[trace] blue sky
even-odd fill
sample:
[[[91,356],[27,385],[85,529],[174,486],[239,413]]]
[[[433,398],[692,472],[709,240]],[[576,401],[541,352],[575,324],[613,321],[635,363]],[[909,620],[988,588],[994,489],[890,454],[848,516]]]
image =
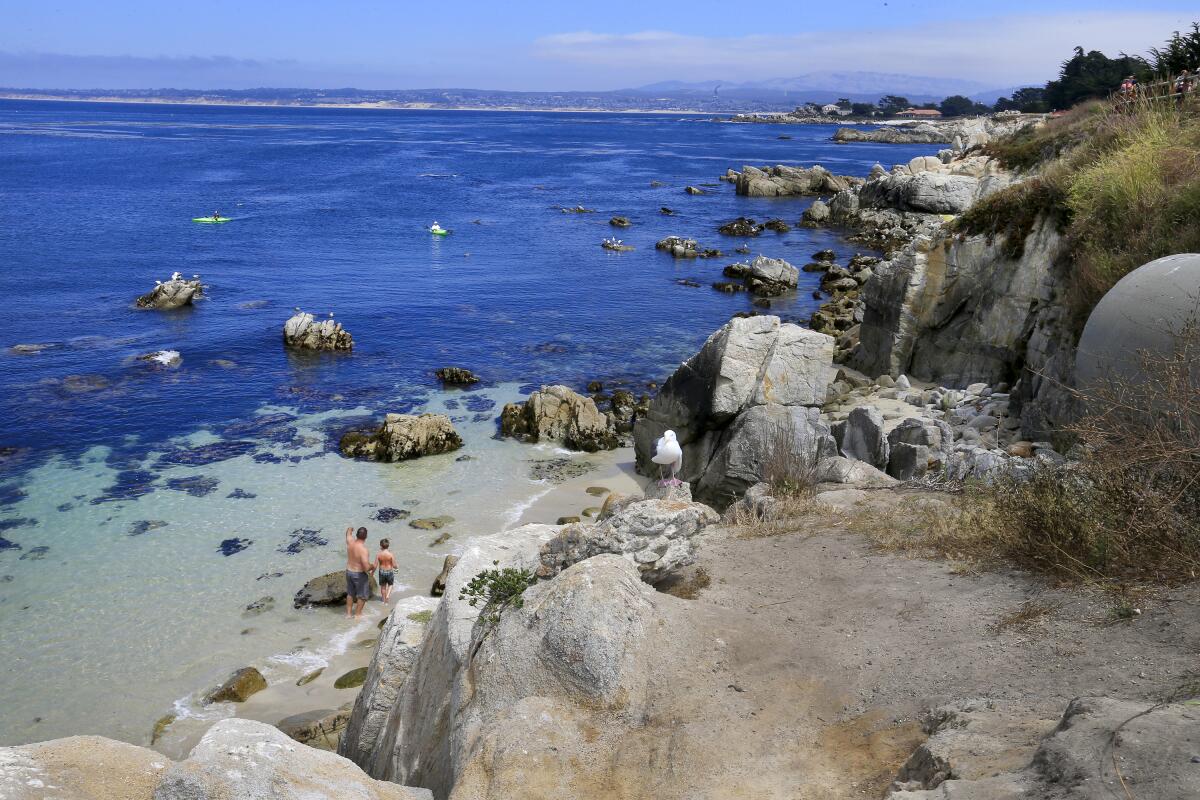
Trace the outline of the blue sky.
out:
[[[969,2],[942,0],[821,0],[757,0],[745,3],[671,0],[541,1],[434,2],[345,0],[272,2],[216,0],[190,2],[43,0],[36,2],[7,1],[0,30],[0,85],[48,88],[242,88],[262,86],[393,88],[466,87],[534,90],[611,89],[669,80],[749,81],[835,70],[871,71],[963,79],[993,88],[1046,81],[1076,44],[1110,53],[1143,51],[1200,16],[1195,2]]]

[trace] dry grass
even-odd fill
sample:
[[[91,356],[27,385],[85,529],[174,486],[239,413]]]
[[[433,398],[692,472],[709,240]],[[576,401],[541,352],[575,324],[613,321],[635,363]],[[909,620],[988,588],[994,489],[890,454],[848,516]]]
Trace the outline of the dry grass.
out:
[[[701,591],[711,586],[711,575],[702,567],[698,567],[682,574],[671,577],[655,586],[657,590],[681,599],[690,600],[696,599]]]
[[[993,624],[992,629],[997,635],[1009,631],[1027,632],[1047,619],[1063,607],[1064,602],[1060,600],[1049,600],[1038,598],[1034,598],[1024,602],[1016,609],[1003,615]]]
[[[819,501],[810,493],[775,498],[771,498],[769,503],[755,504],[740,502],[730,507],[726,520],[727,524],[736,530],[740,538],[762,538],[802,532],[813,517],[830,517],[836,513],[833,508]]]

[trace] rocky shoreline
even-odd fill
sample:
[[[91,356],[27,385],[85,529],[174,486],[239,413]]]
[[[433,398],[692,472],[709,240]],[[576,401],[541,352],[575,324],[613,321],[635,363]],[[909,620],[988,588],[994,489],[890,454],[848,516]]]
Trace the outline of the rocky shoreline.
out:
[[[638,472],[653,477],[656,441],[673,430],[684,453],[679,488],[651,481],[641,491],[592,493],[599,505],[562,524],[531,524],[474,539],[439,575],[442,598],[388,613],[366,664],[350,670],[363,685],[352,706],[287,715],[290,739],[272,727],[241,719],[220,721],[178,762],[97,737],[1,749],[0,789],[24,799],[35,781],[85,787],[96,797],[219,798],[232,791],[234,773],[253,776],[242,797],[315,786],[319,796],[468,798],[625,796],[724,798],[735,790],[782,798],[812,789],[837,798],[873,791],[895,800],[1084,797],[1132,778],[1146,797],[1183,798],[1200,790],[1195,751],[1196,711],[1182,702],[1151,702],[1194,655],[1188,648],[1200,624],[1163,606],[1152,613],[1164,628],[1130,624],[1128,651],[1106,650],[1102,633],[1062,607],[1096,602],[1084,592],[1046,612],[1048,622],[1087,644],[1058,651],[1032,636],[1011,642],[979,619],[1053,591],[1026,575],[960,575],[946,564],[871,551],[854,533],[855,520],[903,509],[936,515],[946,510],[931,484],[1014,475],[1079,456],[1056,448],[1051,435],[1072,412],[1069,392],[1075,345],[1055,276],[1060,236],[1045,220],[1033,225],[1018,255],[994,237],[961,233],[953,221],[977,202],[1021,180],[977,148],[1001,128],[955,131],[947,149],[855,179],[812,167],[745,167],[722,176],[746,197],[811,197],[798,224],[836,228],[885,252],[837,264],[833,253],[817,253],[804,271],[819,272],[827,300],[806,328],[771,315],[741,315],[722,326],[649,397],[547,384],[499,414],[500,435],[587,452],[610,451],[631,438]],[[345,455],[390,462],[448,452],[462,444],[448,417],[389,414],[379,428],[341,438]],[[772,494],[780,470],[805,470],[816,486],[798,536],[760,537],[746,532],[743,520],[771,521],[787,499]],[[801,270],[783,260],[762,258],[726,266],[724,274],[764,302],[795,290]],[[289,347],[346,350],[353,342],[338,324],[298,312],[284,330]],[[520,602],[468,600],[468,585],[493,568],[521,581]],[[212,699],[250,702],[262,692],[254,675],[240,670]],[[657,245],[676,259],[720,257],[722,253],[676,235]],[[293,743],[335,734],[339,757]],[[1164,666],[1150,677],[1126,656],[1146,651]],[[1093,756],[1124,737],[1120,765]],[[1195,591],[1182,588],[1170,598],[1187,609],[1200,606]],[[731,235],[756,235],[755,222],[743,219]],[[891,135],[946,136],[939,128]]]

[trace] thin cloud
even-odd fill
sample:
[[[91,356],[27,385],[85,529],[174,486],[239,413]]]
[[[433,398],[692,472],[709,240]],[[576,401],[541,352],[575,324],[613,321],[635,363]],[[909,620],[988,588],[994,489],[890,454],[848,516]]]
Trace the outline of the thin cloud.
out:
[[[733,37],[701,37],[663,31],[611,34],[586,31],[555,34],[535,40],[533,54],[540,60],[592,67],[606,67],[619,74],[681,78],[718,77],[728,80],[753,80],[821,70],[844,69],[953,77],[1001,85],[1043,81],[1052,76],[1075,45],[1116,55],[1119,51],[1140,52],[1165,40],[1171,31],[1190,24],[1190,17],[1178,12],[1086,12],[1004,17],[982,20],[944,22],[901,28],[824,31]]]

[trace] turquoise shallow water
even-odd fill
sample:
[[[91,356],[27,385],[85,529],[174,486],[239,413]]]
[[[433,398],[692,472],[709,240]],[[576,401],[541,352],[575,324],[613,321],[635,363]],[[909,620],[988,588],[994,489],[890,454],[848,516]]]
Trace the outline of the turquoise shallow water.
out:
[[[307,665],[345,629],[335,616],[291,610],[290,597],[306,578],[340,567],[344,525],[367,524],[401,540],[402,581],[422,588],[448,549],[427,546],[434,535],[368,519],[380,505],[408,509],[416,516],[454,515],[453,542],[515,524],[523,506],[550,488],[531,479],[529,461],[555,453],[493,438],[499,405],[544,382],[641,385],[662,377],[733,313],[750,309],[748,298],[706,288],[732,258],[678,263],[652,248],[661,237],[677,233],[729,251],[743,242],[718,236],[716,226],[740,214],[797,221],[808,201],[740,199],[715,176],[746,163],[822,163],[839,173],[865,174],[876,161],[901,162],[932,147],[834,146],[824,128],[763,126],[717,124],[687,117],[166,107],[0,101],[0,291],[6,316],[0,352],[0,631],[8,668],[0,674],[0,744],[88,732],[145,742],[150,724],[177,701],[245,663],[303,650],[285,670]],[[445,410],[464,435],[469,462],[446,456],[398,465],[354,464],[330,452],[341,430],[388,411]],[[336,315],[356,337],[353,355],[302,356],[284,351],[279,330],[293,306]],[[203,275],[209,297],[193,309],[167,314],[135,310],[131,300],[174,271]],[[752,250],[802,263],[818,248],[852,252],[831,232],[801,230],[749,240]],[[443,393],[430,373],[447,363],[468,366],[486,378],[478,391]],[[637,250],[615,255],[599,248],[613,214],[630,216],[635,226],[618,234]],[[152,370],[132,357],[166,347],[183,353],[177,369]],[[809,285],[780,305],[779,313],[805,319],[815,305]],[[221,226],[194,225],[190,218],[217,208],[235,221]],[[258,617],[242,616],[247,602],[273,595],[276,608]],[[423,230],[434,218],[454,232],[443,240]],[[9,351],[21,342],[47,346],[35,355]],[[558,207],[578,204],[596,213],[564,215]],[[685,196],[688,185],[706,184],[707,195]]]

